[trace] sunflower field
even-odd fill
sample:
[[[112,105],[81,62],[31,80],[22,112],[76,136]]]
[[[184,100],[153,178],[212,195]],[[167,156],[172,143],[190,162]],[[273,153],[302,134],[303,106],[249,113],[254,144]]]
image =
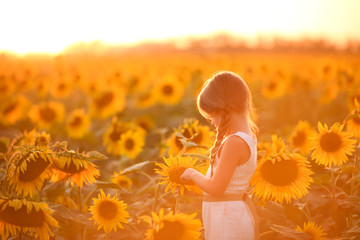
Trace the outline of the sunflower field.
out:
[[[32,55],[20,56],[4,53],[0,55],[0,233],[1,239],[74,239],[81,240],[110,239],[187,240],[204,238],[201,216],[201,189],[194,185],[182,183],[180,176],[190,166],[205,174],[209,166],[208,151],[213,144],[215,129],[196,110],[196,97],[204,81],[220,70],[232,71],[240,75],[250,87],[258,117],[258,165],[250,183],[251,196],[256,205],[260,221],[260,239],[351,239],[360,239],[360,175],[359,171],[360,107],[360,55],[349,51],[261,50],[193,48],[179,50],[163,46],[152,49],[133,48],[127,51],[68,51],[58,55]]]

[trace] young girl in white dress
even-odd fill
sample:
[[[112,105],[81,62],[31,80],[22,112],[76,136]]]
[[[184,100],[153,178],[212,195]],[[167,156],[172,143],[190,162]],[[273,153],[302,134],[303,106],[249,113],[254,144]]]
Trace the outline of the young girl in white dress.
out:
[[[203,191],[203,198],[202,213],[204,228],[205,240],[249,240],[258,239],[257,231],[258,225],[255,211],[255,207],[247,194],[250,179],[256,168],[257,151],[256,149],[257,139],[256,141],[257,128],[254,122],[254,113],[252,100],[249,88],[243,79],[233,72],[219,72],[210,79],[206,81],[197,99],[197,106],[200,113],[206,118],[210,120],[217,130],[216,139],[210,153],[210,166],[206,176],[191,168],[185,170],[181,177],[184,182],[192,182],[199,186]]]

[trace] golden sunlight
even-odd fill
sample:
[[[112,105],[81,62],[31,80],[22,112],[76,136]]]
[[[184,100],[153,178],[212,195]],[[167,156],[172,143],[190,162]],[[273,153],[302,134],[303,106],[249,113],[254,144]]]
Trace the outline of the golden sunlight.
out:
[[[175,3],[171,1],[160,0],[150,1],[108,1],[104,2],[92,1],[47,1],[43,0],[27,1],[16,0],[0,2],[1,13],[0,18],[1,35],[0,42],[0,51],[9,51],[17,53],[39,52],[54,53],[60,52],[69,45],[79,42],[101,41],[106,44],[131,44],[143,41],[173,39],[180,37],[199,36],[208,35],[219,32],[228,32],[242,37],[250,41],[256,41],[268,37],[284,37],[294,39],[302,37],[321,37],[342,45],[349,39],[360,39],[360,16],[357,12],[360,8],[360,2],[355,0],[339,1],[335,0],[327,1],[323,0],[317,1],[306,0],[300,1],[286,1],[282,0],[268,1],[192,1],[188,0]]]

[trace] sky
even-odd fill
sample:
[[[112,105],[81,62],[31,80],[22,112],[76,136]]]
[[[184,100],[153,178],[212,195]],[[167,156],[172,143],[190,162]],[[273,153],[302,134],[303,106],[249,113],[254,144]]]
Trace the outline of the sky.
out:
[[[291,39],[302,37],[325,38],[335,43],[343,44],[349,39],[360,40],[360,0],[245,0],[232,1],[228,0],[215,1],[209,0],[184,0],[180,1],[160,0],[131,0],[127,1],[119,0],[60,0],[56,1],[52,0],[0,0],[0,51],[9,51],[20,54],[37,52],[46,53],[57,53],[62,51],[68,46],[78,42],[86,42],[99,41],[109,44],[131,44],[147,40],[161,40],[171,38],[194,36],[202,36],[220,32],[226,32],[241,36],[248,39],[255,39],[259,36],[278,36]]]

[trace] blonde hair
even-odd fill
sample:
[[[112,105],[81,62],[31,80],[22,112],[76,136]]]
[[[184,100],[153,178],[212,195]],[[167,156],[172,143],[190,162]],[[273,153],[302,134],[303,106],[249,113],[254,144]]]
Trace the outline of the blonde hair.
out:
[[[202,89],[197,98],[197,106],[201,115],[208,119],[210,119],[216,115],[219,115],[221,120],[216,130],[216,139],[213,146],[210,150],[210,164],[213,165],[218,150],[229,126],[230,119],[231,115],[229,113],[232,111],[243,113],[247,113],[249,123],[252,132],[256,135],[258,134],[258,129],[256,122],[257,117],[253,103],[251,93],[249,87],[243,79],[235,73],[227,71],[222,71],[216,73],[204,83]]]

